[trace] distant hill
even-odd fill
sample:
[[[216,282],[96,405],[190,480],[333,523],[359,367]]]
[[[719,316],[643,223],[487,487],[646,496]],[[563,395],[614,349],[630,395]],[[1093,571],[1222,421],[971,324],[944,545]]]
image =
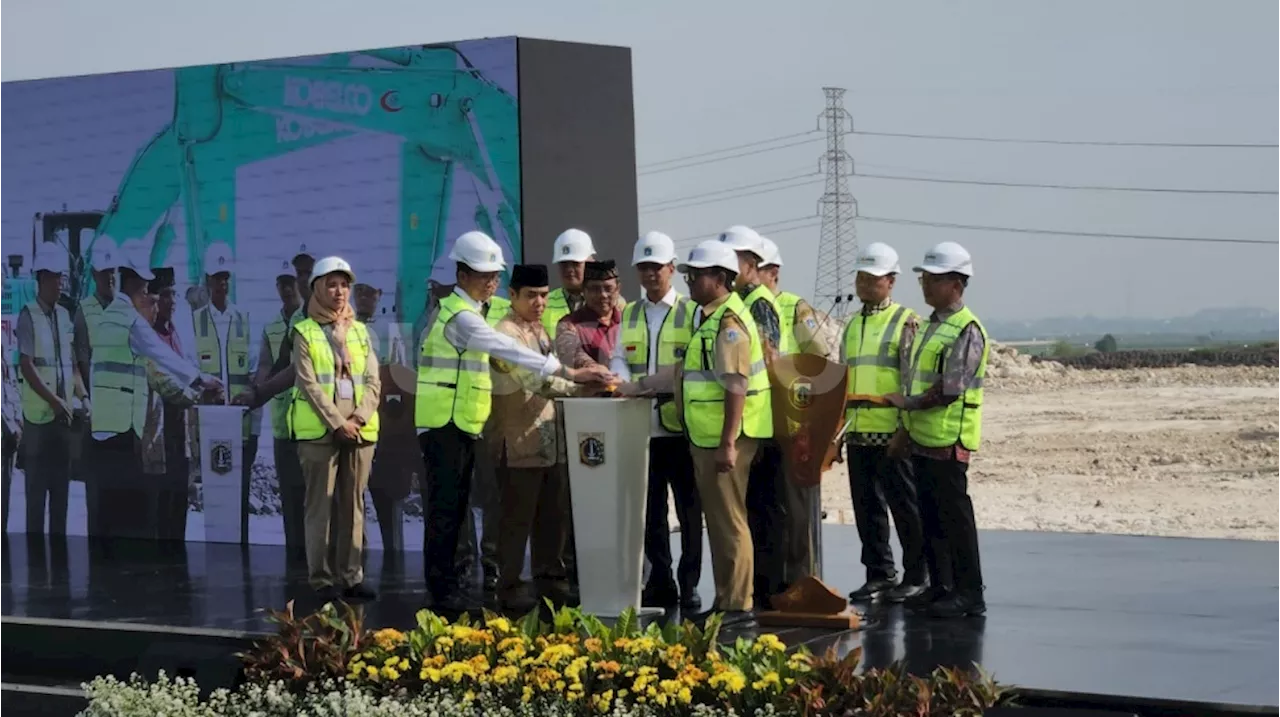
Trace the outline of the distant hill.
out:
[[[995,338],[1004,342],[1057,339],[1095,339],[1109,333],[1119,337],[1137,338],[1142,336],[1159,337],[1185,336],[1213,343],[1259,340],[1275,340],[1280,334],[1280,312],[1249,306],[1249,308],[1217,308],[1203,309],[1189,316],[1164,319],[1134,318],[1102,318],[1093,316],[1048,318],[1026,321],[996,321],[987,323],[988,332]]]

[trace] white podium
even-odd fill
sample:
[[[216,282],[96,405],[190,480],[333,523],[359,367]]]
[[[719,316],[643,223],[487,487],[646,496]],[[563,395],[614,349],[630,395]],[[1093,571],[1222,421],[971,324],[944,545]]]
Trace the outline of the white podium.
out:
[[[603,618],[616,618],[628,607],[642,614],[661,610],[642,610],[640,596],[642,587],[644,528],[646,510],[650,414],[654,407],[651,399],[591,398],[557,398],[564,422],[575,538],[581,610]]]
[[[247,540],[248,536],[241,536],[244,506],[242,501],[243,439],[245,408],[241,406],[198,405],[200,460],[205,541],[239,543]]]

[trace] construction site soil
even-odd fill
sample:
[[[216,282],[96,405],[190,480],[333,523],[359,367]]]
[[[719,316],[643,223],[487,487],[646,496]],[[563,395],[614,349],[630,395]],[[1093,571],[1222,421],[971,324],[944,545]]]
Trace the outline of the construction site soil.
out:
[[[1166,351],[1145,359],[1165,368],[1080,369],[1053,361],[1037,360],[1000,345],[992,356],[986,393],[982,446],[969,469],[970,487],[980,528],[1277,540],[1278,530],[1278,484],[1280,480],[1280,425],[1277,409],[1279,379],[1274,350],[1223,352],[1218,362],[1235,356],[1252,365],[1208,366],[1185,360],[1166,364]],[[829,521],[853,523],[847,471],[838,463],[823,478],[823,505]]]

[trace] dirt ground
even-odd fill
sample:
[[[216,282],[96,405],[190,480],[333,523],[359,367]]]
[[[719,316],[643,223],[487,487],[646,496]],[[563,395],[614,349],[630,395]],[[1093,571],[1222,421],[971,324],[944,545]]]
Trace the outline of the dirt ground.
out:
[[[1005,348],[988,382],[982,449],[970,469],[970,487],[980,528],[1276,540],[1278,536],[1278,484],[1280,480],[1280,426],[1277,409],[1279,371],[1271,367],[1191,367],[1108,371],[1067,369],[1055,363],[1035,364]],[[847,473],[839,463],[824,477],[823,502],[829,521],[853,523]]]

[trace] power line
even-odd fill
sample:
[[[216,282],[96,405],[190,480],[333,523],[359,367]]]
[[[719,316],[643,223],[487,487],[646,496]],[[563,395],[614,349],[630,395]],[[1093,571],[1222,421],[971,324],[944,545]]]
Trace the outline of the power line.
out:
[[[809,131],[779,136],[738,145],[731,146],[699,153],[681,156],[659,161],[646,163],[638,166],[639,169],[645,169],[661,165],[676,163],[687,160],[710,156],[730,151],[758,146],[778,141],[815,134],[818,130],[809,130]]]
[[[807,140],[758,149],[722,157],[717,157],[689,163],[637,172],[639,176],[661,173],[729,160],[738,158],[760,154],[777,150],[811,143],[822,139],[820,136]]]
[[[1097,238],[1109,238],[1160,241],[1182,242],[1246,244],[1280,246],[1280,242],[1268,240],[1258,240],[1231,238],[1193,237],[1135,234],[1071,231],[1063,230],[976,225],[895,218],[859,216],[857,220],[888,224],[969,230]]]
[[[774,185],[798,179],[817,176],[816,172],[805,172],[807,173],[757,183],[741,185],[699,194],[688,195],[657,200],[649,203],[639,205],[640,209],[682,202],[689,200],[718,195],[733,192],[740,190]]]
[[[749,224],[750,227],[758,231],[762,231],[799,221],[811,220],[815,219],[814,215],[803,216],[761,224]],[[688,236],[673,240],[677,244],[694,242],[714,237],[722,230],[716,230]]]
[[[1009,138],[993,137],[867,131],[855,129],[851,133],[856,135],[936,140],[963,141],[995,143],[1037,144],[1079,146],[1132,147],[1220,148],[1249,148],[1258,149],[1262,148],[1275,149],[1280,145],[1263,143],[1190,143],[1070,140]]]
[[[756,190],[756,191],[736,193],[725,196],[669,206],[665,206],[650,210],[644,213],[653,213],[699,206],[746,197],[770,193],[822,183],[825,180],[820,177],[808,181]]]
[[[1093,185],[1081,185],[983,180],[972,180],[949,178],[937,178],[859,173],[855,171],[853,176],[862,178],[929,183],[952,184],[1001,187],[1017,187],[1064,190],[1088,190],[1122,192],[1191,194],[1259,196],[1274,196],[1279,193],[1275,190],[1237,190],[1160,188]]]

